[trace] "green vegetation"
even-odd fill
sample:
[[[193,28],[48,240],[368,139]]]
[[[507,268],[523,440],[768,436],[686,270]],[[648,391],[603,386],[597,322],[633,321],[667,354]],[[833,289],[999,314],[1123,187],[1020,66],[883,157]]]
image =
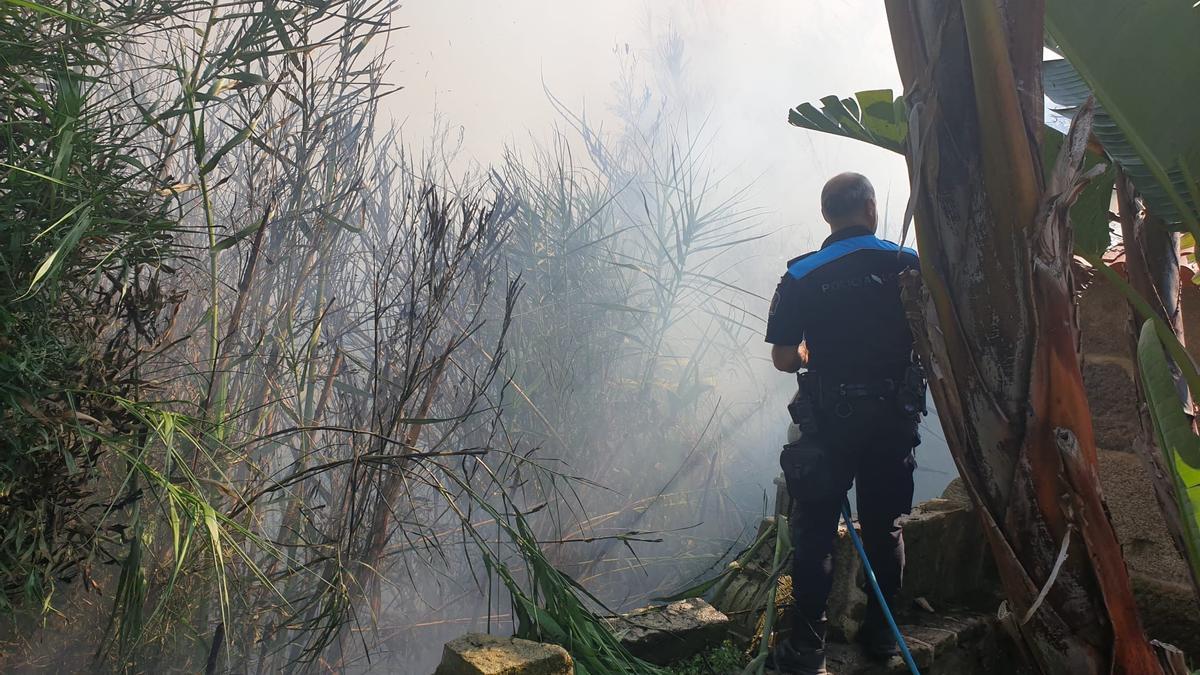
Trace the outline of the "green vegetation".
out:
[[[665,671],[671,675],[733,675],[742,671],[747,661],[745,654],[728,641],[705,652],[698,654],[687,660],[669,666]]]
[[[559,104],[563,131],[483,172],[453,170],[441,138],[414,149],[382,117],[380,103],[402,83],[389,82],[385,46],[395,33],[395,0],[250,0],[143,3],[3,0],[0,6],[0,609],[5,619],[0,651],[23,657],[25,635],[41,626],[88,633],[59,655],[66,670],[264,672],[411,666],[416,651],[472,627],[563,643],[584,673],[657,672],[624,651],[600,618],[613,605],[640,605],[686,578],[709,577],[738,545],[729,536],[745,527],[728,493],[734,442],[754,428],[761,405],[716,392],[717,377],[749,373],[746,344],[765,300],[736,285],[729,255],[757,236],[741,190],[714,174],[685,102],[642,96],[631,65],[618,89],[620,127],[603,131]],[[976,186],[945,166],[950,190],[1008,193],[1031,213],[1052,186],[1082,190],[1071,209],[1081,253],[1096,257],[1109,240],[1108,198],[1126,174],[1158,217],[1197,234],[1197,138],[1159,128],[1184,128],[1198,87],[1141,93],[1144,73],[1171,74],[1166,39],[1145,48],[1154,68],[1132,68],[1100,29],[1081,34],[1066,2],[1049,4],[1049,31],[1070,62],[1047,66],[1047,90],[1087,124],[1089,91],[1098,98],[1097,135],[1114,169],[1099,173],[1099,154],[1083,161],[1079,138],[1045,129],[1044,156],[990,169]],[[1169,314],[1141,294],[1133,300],[1148,320],[1139,364],[1183,540],[1197,562],[1196,439],[1170,396],[1200,381]],[[918,197],[937,169],[924,162],[939,114],[980,105],[970,97],[938,111],[876,90],[793,109],[791,123],[909,153]],[[990,267],[964,277],[997,281],[983,296],[1029,322],[979,321],[999,351],[956,349],[958,372],[998,372],[1051,342],[1020,343],[1046,322]],[[1024,147],[1027,119],[997,103],[982,138],[949,138],[965,148]],[[1039,384],[1030,365],[1009,379],[1022,385],[994,392],[975,383],[961,394],[993,397],[972,410],[1008,410],[1018,420]],[[760,668],[765,650],[752,661],[725,644],[668,672],[719,673]],[[1022,220],[1009,205],[977,223],[970,246],[1015,251],[990,225]],[[1195,11],[1168,18],[1138,15],[1147,35],[1189,34]],[[1116,559],[1102,546],[1096,556],[1073,555],[1060,584],[1070,596],[1091,573],[1071,566]],[[1000,29],[972,7],[971,41]],[[1071,626],[1102,615],[1052,603]],[[996,40],[945,55],[993,57]],[[1001,180],[1008,174],[1031,179],[1036,199]],[[937,228],[933,210],[917,199],[905,220],[926,209],[922,227]],[[1121,16],[1122,3],[1106,1],[1091,19]],[[949,340],[971,332],[944,315]],[[674,43],[661,55],[677,68],[685,61]],[[1026,440],[1013,434],[986,447],[1015,448]],[[996,522],[1034,522],[1040,515],[1022,511]],[[1016,434],[1003,420],[975,426]],[[787,541],[777,536],[775,563],[781,567]],[[692,591],[728,583],[734,569]],[[943,311],[954,298],[934,283]]]
[[[0,258],[0,520],[4,526],[0,544],[0,606],[48,604],[56,580],[86,578],[88,566],[121,559],[136,486],[96,485],[120,465],[110,448],[134,448],[147,431],[120,402],[143,388],[142,356],[160,337],[158,316],[173,300],[165,281],[173,270],[164,262],[176,254],[178,199],[174,193],[163,194],[157,166],[148,166],[132,150],[154,140],[155,133],[134,118],[119,92],[93,80],[97,59],[114,58],[122,47],[120,38],[97,24],[116,17],[95,6],[75,7],[73,18],[63,19],[45,9],[24,9],[8,4],[0,5],[0,107],[1,111],[0,208],[3,254]],[[149,19],[133,9],[120,17],[124,22]]]
[[[653,671],[624,652],[598,618],[608,602],[634,602],[718,562],[733,541],[707,542],[742,526],[724,494],[725,439],[747,427],[759,407],[723,403],[710,384],[717,369],[744,370],[745,292],[719,279],[727,252],[750,239],[748,214],[704,165],[701,143],[662,124],[672,112],[658,109],[653,130],[635,126],[604,139],[564,109],[572,129],[530,157],[511,156],[488,174],[452,173],[443,153],[411,149],[379,116],[379,102],[392,91],[382,47],[393,30],[390,0],[338,0],[322,4],[236,0],[232,3],[0,3],[0,131],[0,242],[0,565],[6,653],[25,657],[23,635],[41,625],[88,633],[56,658],[67,668],[121,671],[279,671],[411,664],[412,653],[473,624],[563,643],[587,673]],[[703,520],[705,526],[671,537],[655,530]],[[634,544],[659,542],[654,558],[639,558]],[[631,569],[644,571],[635,584],[608,583]],[[649,447],[660,467],[641,466]]]

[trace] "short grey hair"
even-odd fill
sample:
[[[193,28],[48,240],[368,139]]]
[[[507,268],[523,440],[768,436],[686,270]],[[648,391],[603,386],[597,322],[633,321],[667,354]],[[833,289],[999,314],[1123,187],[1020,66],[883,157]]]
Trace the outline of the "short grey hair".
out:
[[[875,200],[875,192],[871,183],[865,176],[857,173],[844,173],[827,182],[821,193],[821,209],[824,216],[831,220],[836,220],[852,214],[859,210],[870,200]]]

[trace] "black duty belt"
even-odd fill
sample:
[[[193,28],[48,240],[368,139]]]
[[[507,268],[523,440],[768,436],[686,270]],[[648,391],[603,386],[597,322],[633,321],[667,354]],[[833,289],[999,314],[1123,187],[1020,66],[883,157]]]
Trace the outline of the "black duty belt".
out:
[[[828,378],[812,376],[803,380],[801,386],[807,391],[808,395],[817,398],[842,398],[851,399],[884,397],[894,395],[900,390],[901,382],[890,378],[867,382],[851,383],[832,381]]]
[[[788,407],[793,420],[805,435],[819,432],[818,411],[831,409],[837,417],[846,418],[853,414],[854,405],[851,401],[872,398],[883,400],[890,400],[906,415],[915,417],[926,413],[926,382],[919,364],[914,363],[906,369],[901,379],[888,378],[865,382],[838,382],[809,371],[798,374],[799,391]]]
[[[886,379],[867,383],[833,383],[823,386],[825,395],[843,398],[873,398],[894,395],[898,390],[898,385],[896,381],[891,379]]]

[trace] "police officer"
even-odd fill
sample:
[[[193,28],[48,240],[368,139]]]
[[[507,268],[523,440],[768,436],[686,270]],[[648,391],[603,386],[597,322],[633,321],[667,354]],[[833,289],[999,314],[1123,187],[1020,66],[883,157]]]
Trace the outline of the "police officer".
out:
[[[766,341],[772,344],[772,362],[779,371],[799,374],[800,390],[789,409],[803,434],[784,448],[780,458],[792,504],[794,622],[789,640],[779,642],[772,655],[773,667],[786,673],[825,674],[825,610],[832,579],[832,552],[842,503],[852,482],[857,482],[857,507],[864,545],[885,597],[891,602],[899,592],[904,564],[903,538],[897,519],[910,511],[913,494],[914,447],[918,444],[917,419],[924,405],[924,381],[912,358],[912,340],[900,297],[898,275],[918,265],[916,252],[875,237],[878,221],[874,190],[868,179],[857,173],[843,173],[828,181],[821,192],[822,215],[833,231],[819,250],[791,260],[770,304]],[[869,655],[885,659],[899,650],[873,593],[868,593],[868,607],[860,638]]]

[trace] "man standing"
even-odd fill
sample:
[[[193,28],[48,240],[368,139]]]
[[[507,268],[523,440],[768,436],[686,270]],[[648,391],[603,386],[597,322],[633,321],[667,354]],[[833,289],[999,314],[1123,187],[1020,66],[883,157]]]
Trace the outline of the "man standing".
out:
[[[864,545],[885,597],[891,602],[901,587],[905,548],[897,519],[911,510],[918,414],[924,410],[924,381],[913,359],[912,339],[899,293],[898,275],[919,265],[915,251],[875,237],[878,221],[874,190],[869,181],[858,173],[843,173],[828,181],[821,192],[821,211],[832,232],[820,249],[790,261],[770,305],[766,342],[772,343],[772,362],[779,371],[799,374],[800,389],[789,409],[803,436],[785,447],[780,457],[792,506],[794,623],[789,640],[780,642],[772,654],[773,667],[787,673],[825,675],[825,609],[832,582],[832,553],[841,507],[852,482],[857,482],[857,507]],[[867,612],[860,636],[867,653],[880,659],[897,653],[898,648],[874,594],[869,592]]]

